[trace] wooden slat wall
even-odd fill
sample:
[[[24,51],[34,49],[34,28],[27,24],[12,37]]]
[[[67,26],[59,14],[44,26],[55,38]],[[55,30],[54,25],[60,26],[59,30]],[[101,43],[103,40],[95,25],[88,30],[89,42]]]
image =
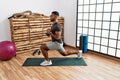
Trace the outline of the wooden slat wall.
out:
[[[17,54],[20,53],[28,53],[32,52],[37,49],[39,49],[41,44],[44,44],[50,41],[51,41],[51,37],[46,36],[46,30],[51,28],[52,24],[50,21],[50,18],[49,17],[42,14],[42,15],[35,17],[37,16],[28,17],[28,16],[25,18],[10,18],[9,20],[10,22],[11,36],[12,41],[14,42],[17,48]],[[58,21],[60,24],[62,28],[62,38],[64,41],[64,19],[63,17],[60,17],[59,16]]]

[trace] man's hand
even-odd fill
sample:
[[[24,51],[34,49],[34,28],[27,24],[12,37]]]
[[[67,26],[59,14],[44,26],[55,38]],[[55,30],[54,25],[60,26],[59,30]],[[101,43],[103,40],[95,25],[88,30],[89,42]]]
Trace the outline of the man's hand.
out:
[[[47,29],[47,33],[49,33],[50,35],[51,30],[49,29]]]

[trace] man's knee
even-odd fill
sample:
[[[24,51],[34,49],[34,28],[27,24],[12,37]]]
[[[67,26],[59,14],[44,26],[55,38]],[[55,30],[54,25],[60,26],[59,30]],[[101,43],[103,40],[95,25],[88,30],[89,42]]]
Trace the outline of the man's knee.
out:
[[[44,45],[42,45],[41,44],[40,49],[43,49],[44,47]]]
[[[40,46],[40,49],[49,50],[47,46],[44,44]]]
[[[66,52],[60,52],[61,55],[66,56],[67,56]]]

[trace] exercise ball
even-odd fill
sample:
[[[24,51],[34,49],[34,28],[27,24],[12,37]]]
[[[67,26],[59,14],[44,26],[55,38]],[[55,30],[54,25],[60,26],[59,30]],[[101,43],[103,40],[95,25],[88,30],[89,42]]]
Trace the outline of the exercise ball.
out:
[[[0,60],[4,61],[9,60],[14,56],[15,56],[16,52],[16,48],[13,42],[9,41],[3,41],[1,42],[0,43]]]

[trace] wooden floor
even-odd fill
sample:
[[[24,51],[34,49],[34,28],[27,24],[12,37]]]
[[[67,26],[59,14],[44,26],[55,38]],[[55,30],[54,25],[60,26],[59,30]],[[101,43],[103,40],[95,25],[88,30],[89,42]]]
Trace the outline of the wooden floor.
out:
[[[43,67],[22,67],[22,65],[26,59],[26,58],[31,57],[43,57],[42,55],[38,56],[40,55],[31,56],[33,55],[26,53],[17,55],[17,56],[8,61],[0,61],[0,80],[120,80],[120,62],[118,61],[117,61],[93,54],[89,52],[88,54],[84,54],[83,57],[86,62],[88,66],[69,66],[71,67],[62,66],[58,67],[60,66],[54,67],[55,66]],[[49,51],[49,56],[52,57],[63,57],[56,51]],[[76,55],[71,55],[73,56],[72,57],[76,57]],[[70,57],[71,57],[71,56],[67,56]]]

